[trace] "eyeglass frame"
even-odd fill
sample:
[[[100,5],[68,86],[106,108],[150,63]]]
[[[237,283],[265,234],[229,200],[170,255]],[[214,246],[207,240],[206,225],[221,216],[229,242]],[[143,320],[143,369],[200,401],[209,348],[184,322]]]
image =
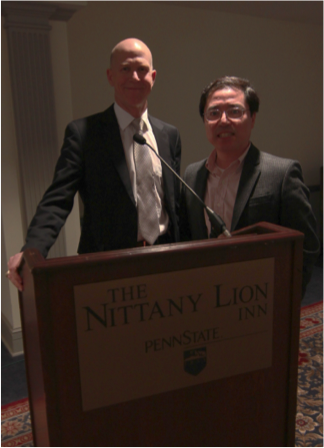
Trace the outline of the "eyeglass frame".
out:
[[[242,113],[243,114],[239,117],[234,118],[230,118],[227,113],[228,111],[229,110],[224,110],[222,111],[218,108],[216,107],[208,109],[206,114],[204,114],[204,118],[209,122],[214,122],[218,121],[222,118],[224,113],[225,113],[226,116],[228,120],[238,120],[242,118],[245,112],[247,112],[248,109],[241,107],[243,106],[236,105],[232,105],[234,106],[229,107],[229,109],[239,109]],[[214,120],[212,120],[208,119],[206,115],[207,115],[208,111],[210,111],[211,110],[220,110],[221,114],[220,117]]]

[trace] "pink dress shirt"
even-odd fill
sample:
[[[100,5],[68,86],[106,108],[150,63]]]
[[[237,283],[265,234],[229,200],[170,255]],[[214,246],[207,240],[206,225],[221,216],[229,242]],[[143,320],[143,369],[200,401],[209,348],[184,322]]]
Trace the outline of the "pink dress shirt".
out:
[[[209,172],[205,196],[205,204],[221,217],[225,223],[228,230],[231,230],[232,217],[239,183],[243,167],[243,162],[250,147],[250,143],[245,152],[226,169],[219,168],[217,164],[217,155],[215,149],[210,155],[206,163],[206,167]],[[205,219],[209,235],[211,229],[209,219],[205,210]]]

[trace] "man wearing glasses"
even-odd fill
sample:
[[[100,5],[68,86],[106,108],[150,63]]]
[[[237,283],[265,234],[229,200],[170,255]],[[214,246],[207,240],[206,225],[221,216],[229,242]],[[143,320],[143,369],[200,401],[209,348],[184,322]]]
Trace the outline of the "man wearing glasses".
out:
[[[188,166],[184,176],[186,181],[208,206],[224,220],[226,227],[232,231],[263,221],[276,224],[303,232],[305,236],[304,243],[303,294],[310,279],[313,266],[319,254],[319,243],[316,233],[316,221],[309,200],[309,192],[303,181],[301,166],[297,161],[281,158],[260,151],[249,141],[259,107],[259,98],[249,81],[241,78],[227,76],[217,79],[204,89],[200,98],[199,111],[204,123],[207,138],[214,148],[207,160],[206,159]],[[180,225],[181,237],[183,241],[209,238],[211,228],[209,220],[202,206],[190,192],[183,188],[181,202]]]

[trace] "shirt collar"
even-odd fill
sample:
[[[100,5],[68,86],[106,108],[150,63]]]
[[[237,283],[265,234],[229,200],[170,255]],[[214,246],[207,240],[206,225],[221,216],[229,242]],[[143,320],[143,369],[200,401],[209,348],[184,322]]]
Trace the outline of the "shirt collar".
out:
[[[223,172],[224,171],[226,171],[224,169],[220,169],[217,164],[217,154],[215,148],[210,155],[206,162],[206,167],[209,172],[214,173],[219,170]],[[227,169],[231,167],[235,164],[239,166],[241,165],[245,158],[250,148],[251,144],[251,142],[250,141],[247,148],[241,156],[237,159],[231,163],[231,164]]]
[[[134,117],[123,109],[115,102],[114,105],[114,109],[119,126],[122,131],[124,131],[131,123],[134,119]],[[147,129],[150,129],[150,126],[148,118],[148,113],[147,108],[144,113],[143,113],[141,117],[145,123],[147,127]]]

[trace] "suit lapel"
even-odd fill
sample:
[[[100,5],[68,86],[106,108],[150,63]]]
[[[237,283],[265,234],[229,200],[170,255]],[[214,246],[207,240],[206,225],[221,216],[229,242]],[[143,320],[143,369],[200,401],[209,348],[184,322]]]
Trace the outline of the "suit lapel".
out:
[[[201,167],[197,171],[196,179],[195,180],[193,189],[201,199],[205,203],[205,195],[206,191],[209,172],[206,167],[206,158],[202,163]],[[192,198],[192,206],[195,210],[194,214],[195,214],[198,218],[194,224],[197,228],[197,233],[203,237],[201,238],[208,238],[208,233],[205,219],[204,208],[198,201],[196,198]]]
[[[113,163],[121,179],[130,198],[135,206],[136,206],[131,182],[128,169],[124,151],[123,144],[121,139],[119,127],[118,122],[116,116],[114,112],[113,106],[111,106],[106,112],[103,117],[104,127],[104,136],[109,156]]]
[[[207,182],[209,173],[206,167],[206,163],[207,159],[205,159],[200,167],[197,172],[197,178],[196,180],[195,191],[202,200],[203,202],[204,200],[207,186]]]
[[[233,231],[235,230],[238,223],[245,207],[251,195],[255,185],[260,175],[259,163],[260,161],[260,152],[255,146],[251,144],[251,148],[245,158],[242,172],[240,180],[237,194],[234,207],[233,214],[231,229]]]

